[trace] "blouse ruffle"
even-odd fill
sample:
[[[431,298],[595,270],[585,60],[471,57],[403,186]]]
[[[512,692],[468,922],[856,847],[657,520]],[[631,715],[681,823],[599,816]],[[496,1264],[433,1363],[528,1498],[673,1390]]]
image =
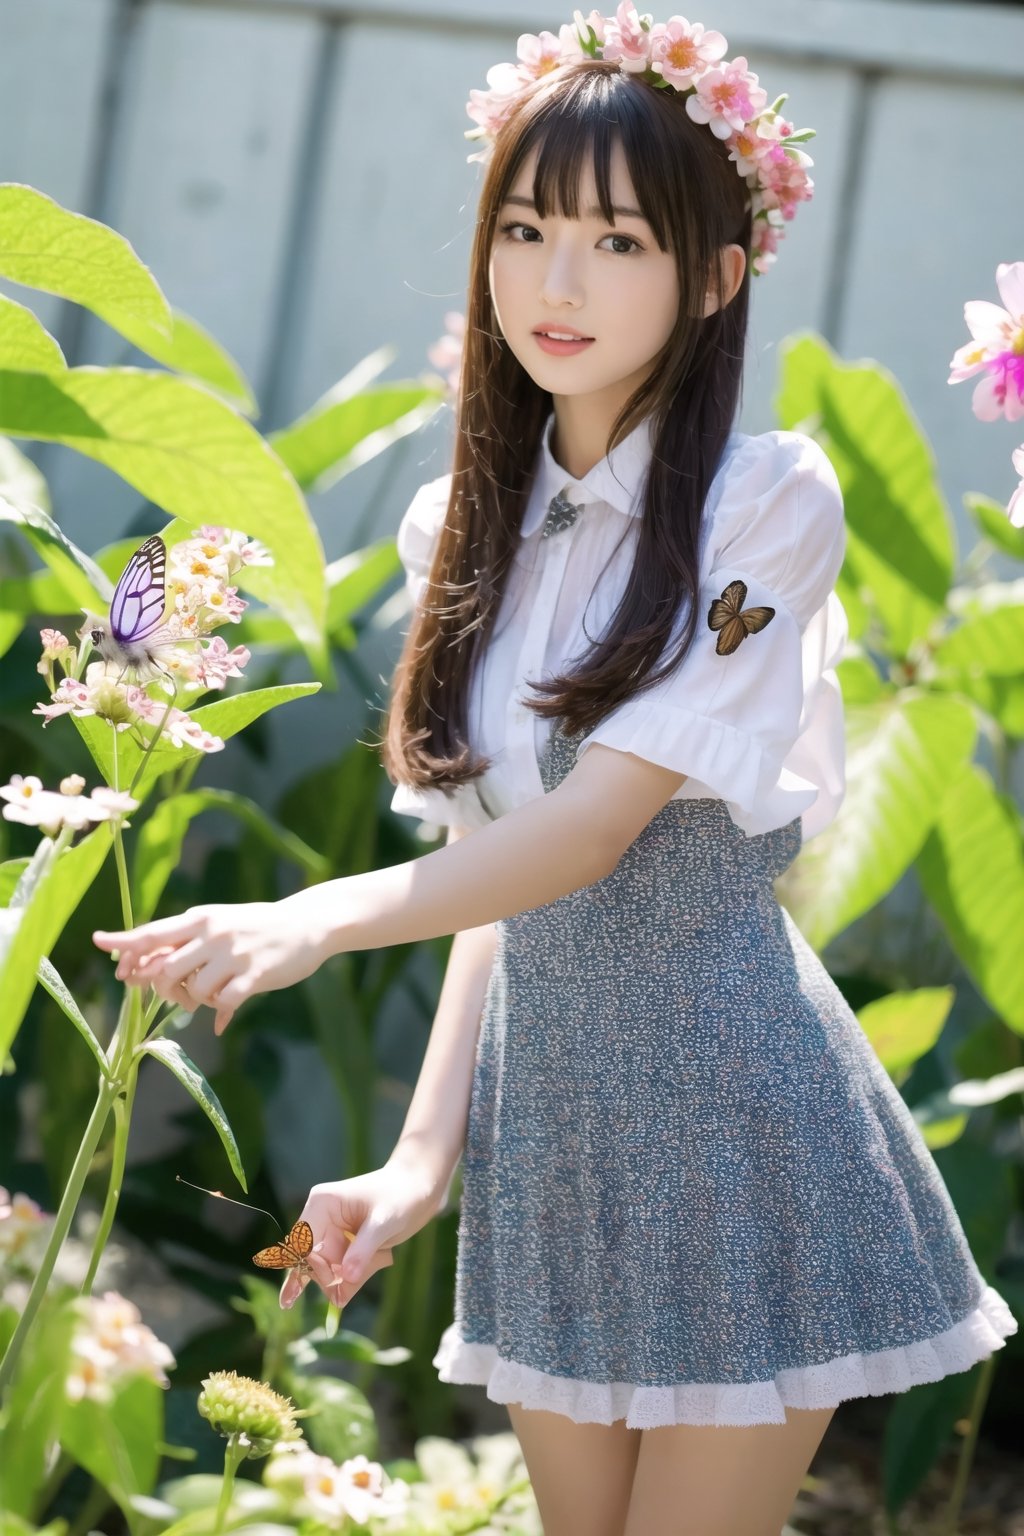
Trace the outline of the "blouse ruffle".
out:
[[[445,1329],[433,1362],[443,1382],[482,1385],[491,1401],[559,1412],[577,1422],[609,1424],[622,1418],[630,1428],[653,1428],[676,1424],[735,1426],[786,1422],[785,1409],[831,1408],[847,1398],[895,1393],[968,1369],[1003,1346],[1006,1338],[1017,1331],[1016,1318],[996,1289],[986,1285],[976,1308],[953,1326],[930,1339],[885,1350],[852,1354],[806,1367],[781,1369],[769,1380],[747,1383],[687,1383],[665,1386],[645,1386],[622,1382],[593,1382],[551,1375],[500,1356],[494,1344],[463,1341],[455,1323]]]

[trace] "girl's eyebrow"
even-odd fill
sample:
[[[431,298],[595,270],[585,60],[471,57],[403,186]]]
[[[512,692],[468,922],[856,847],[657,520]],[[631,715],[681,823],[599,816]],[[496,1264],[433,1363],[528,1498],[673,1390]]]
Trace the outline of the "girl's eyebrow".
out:
[[[646,223],[648,222],[640,210],[632,207],[614,206],[613,213],[619,216],[636,218]],[[515,195],[508,195],[504,201],[508,204],[517,204],[536,212],[536,207],[533,201],[527,197]],[[603,210],[598,206],[593,206],[585,211],[592,218],[603,218]]]

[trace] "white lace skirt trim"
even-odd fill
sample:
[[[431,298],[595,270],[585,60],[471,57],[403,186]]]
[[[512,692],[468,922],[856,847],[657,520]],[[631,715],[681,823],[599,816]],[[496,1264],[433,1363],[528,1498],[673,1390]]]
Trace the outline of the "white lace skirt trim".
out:
[[[625,1418],[627,1427],[650,1428],[682,1423],[719,1426],[785,1422],[785,1408],[833,1407],[847,1398],[895,1393],[966,1370],[1004,1345],[1005,1339],[1018,1330],[1018,1323],[1000,1293],[987,1285],[976,1309],[947,1331],[927,1340],[877,1352],[859,1353],[805,1367],[778,1370],[773,1380],[743,1384],[680,1384],[672,1386],[640,1386],[625,1382],[598,1383],[551,1375],[525,1365],[499,1358],[495,1345],[463,1341],[454,1323],[444,1330],[434,1362],[442,1382],[483,1385],[490,1400],[559,1412],[577,1422],[609,1423]]]

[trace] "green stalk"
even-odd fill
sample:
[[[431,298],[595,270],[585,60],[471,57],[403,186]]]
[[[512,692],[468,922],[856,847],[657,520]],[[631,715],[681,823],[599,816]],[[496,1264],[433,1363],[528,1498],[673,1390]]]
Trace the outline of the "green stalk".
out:
[[[961,1447],[956,1472],[948,1506],[943,1513],[942,1522],[938,1528],[938,1536],[954,1536],[957,1531],[984,1408],[990,1389],[996,1363],[996,1355],[991,1355],[983,1361],[969,1415],[969,1429]]]
[[[0,1397],[8,1385],[28,1333],[43,1298],[56,1260],[68,1231],[112,1105],[119,1091],[117,1085],[101,1080],[96,1100],[57,1212],[48,1245],[31,1288],[26,1304],[0,1364]]]
[[[236,1469],[245,1458],[247,1453],[247,1448],[238,1444],[239,1436],[231,1434],[226,1447],[222,1486],[213,1529],[213,1536],[218,1536],[222,1532],[232,1496]]]
[[[123,1182],[132,1107],[137,1084],[139,1059],[135,1058],[129,1067],[129,1077],[123,1093],[114,1100],[115,1131],[113,1155],[105,1203],[95,1238],[89,1266],[81,1291],[81,1295],[90,1295],[101,1258],[110,1234]]]

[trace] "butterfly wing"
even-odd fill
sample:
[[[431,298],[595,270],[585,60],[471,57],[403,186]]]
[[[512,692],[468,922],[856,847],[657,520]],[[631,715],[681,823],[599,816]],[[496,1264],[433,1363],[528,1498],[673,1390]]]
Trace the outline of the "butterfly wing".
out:
[[[754,606],[741,612],[739,616],[747,633],[755,633],[763,630],[775,614],[775,609],[767,606]]]
[[[746,595],[746,584],[741,580],[737,579],[727,585],[720,598],[713,599],[708,610],[708,625],[714,631],[721,630],[738,615]]]
[[[160,625],[166,605],[166,547],[160,535],[153,535],[145,540],[128,562],[117,584],[111,601],[109,622],[112,636],[121,645],[137,643],[145,639]]]
[[[293,1268],[301,1262],[303,1255],[295,1251],[289,1241],[265,1247],[253,1256],[253,1263],[262,1268],[275,1269]]]
[[[302,1259],[308,1255],[313,1246],[313,1234],[310,1224],[302,1219],[298,1219],[292,1227],[287,1241],[289,1247]]]

